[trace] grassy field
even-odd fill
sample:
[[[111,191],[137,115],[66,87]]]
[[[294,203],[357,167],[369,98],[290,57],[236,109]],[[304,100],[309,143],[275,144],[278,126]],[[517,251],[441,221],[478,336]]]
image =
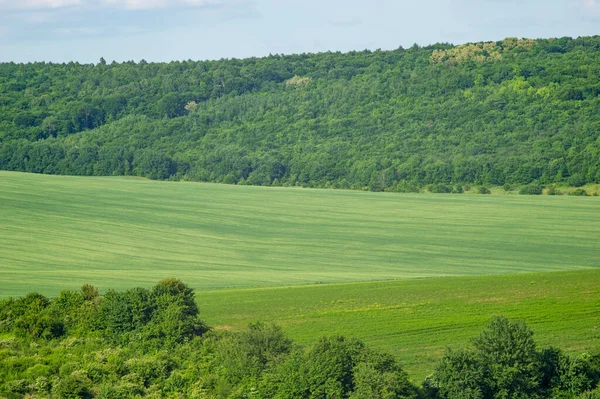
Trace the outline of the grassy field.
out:
[[[54,176],[0,172],[0,298],[36,290],[54,296],[62,289],[76,289],[84,283],[91,283],[103,289],[150,285],[165,277],[176,276],[197,289],[251,286],[265,286],[451,276],[486,275],[568,270],[584,270],[600,266],[600,198],[412,194],[372,193],[344,191],[254,187],[172,182],[159,182],[128,178],[98,178]]]
[[[322,335],[337,333],[361,338],[371,346],[397,355],[402,364],[418,382],[431,372],[447,346],[457,347],[466,345],[472,337],[477,336],[493,315],[503,314],[508,317],[524,320],[534,330],[536,340],[541,346],[554,345],[571,352],[600,351],[600,269],[586,271],[472,277],[438,278],[414,280],[287,287],[198,291],[197,295],[202,317],[212,326],[234,330],[246,327],[249,322],[259,320],[274,322],[282,326],[289,336],[303,344],[310,344]]]
[[[600,345],[600,198],[499,195],[398,194],[160,182],[129,178],[100,178],[53,176],[0,172],[0,298],[36,291],[49,295],[90,283],[102,289],[154,285],[158,280],[174,275],[196,289],[203,319],[217,328],[239,329],[256,320],[277,322],[298,342],[307,345],[323,334],[341,333],[362,338],[369,344],[397,355],[416,381],[424,378],[448,345],[464,345],[484,327],[493,313],[523,319],[533,328],[541,345],[553,344],[574,352],[597,349]]]

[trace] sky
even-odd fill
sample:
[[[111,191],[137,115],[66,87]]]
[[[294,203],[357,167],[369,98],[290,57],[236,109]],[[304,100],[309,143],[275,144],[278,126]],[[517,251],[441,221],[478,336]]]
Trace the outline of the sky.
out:
[[[600,34],[600,0],[301,0],[0,0],[0,62],[30,62],[35,61],[97,63],[101,57],[111,61],[145,60],[150,62],[254,57],[275,54],[310,53],[314,52],[389,49],[445,42],[457,44],[481,41],[500,40],[507,37],[547,38],[568,36],[574,37]]]

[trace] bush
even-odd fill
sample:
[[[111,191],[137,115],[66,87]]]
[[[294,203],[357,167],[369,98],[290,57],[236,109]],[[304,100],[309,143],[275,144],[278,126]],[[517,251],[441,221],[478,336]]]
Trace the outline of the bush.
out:
[[[417,184],[413,182],[405,181],[400,181],[393,187],[392,191],[396,192],[405,193],[416,193],[420,192],[418,184]]]
[[[519,194],[524,195],[540,195],[543,193],[543,189],[540,185],[534,184],[530,184],[528,185],[523,187],[519,190]]]
[[[443,398],[483,398],[489,396],[489,389],[486,385],[486,381],[487,373],[483,364],[481,364],[475,352],[465,349],[456,351],[448,350],[437,367],[433,375],[426,380],[425,387],[433,395]]]
[[[585,392],[579,396],[578,395],[577,399],[600,399],[600,388],[597,388],[596,390],[590,391]]]
[[[28,383],[24,380],[14,380],[12,381],[11,381],[6,384],[6,388],[7,392],[18,395],[22,395],[30,391],[30,388]]]
[[[579,188],[569,193],[570,196],[589,196],[586,190]]]
[[[567,182],[569,186],[576,187],[580,187],[585,185],[586,183],[584,179],[578,174],[575,174],[568,178]]]
[[[480,186],[475,189],[475,193],[480,194],[491,194],[491,192],[487,187],[483,186]]]
[[[533,333],[523,322],[512,322],[503,317],[497,317],[492,319],[488,327],[473,341],[475,350],[447,351],[428,383],[429,390],[433,388],[437,389],[441,398],[486,398],[490,397],[507,398],[522,398],[531,397],[536,394],[541,382],[541,374],[538,361],[539,357],[533,337]]]
[[[68,399],[91,398],[93,397],[91,390],[92,384],[84,371],[75,371],[69,377],[58,379],[53,386],[52,391],[53,396],[62,399]]]
[[[432,193],[450,193],[452,192],[452,188],[447,185],[443,184],[431,184],[427,186],[428,191]]]

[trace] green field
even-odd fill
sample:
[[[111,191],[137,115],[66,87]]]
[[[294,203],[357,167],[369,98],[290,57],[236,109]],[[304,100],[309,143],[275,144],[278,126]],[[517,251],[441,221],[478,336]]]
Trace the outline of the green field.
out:
[[[274,322],[282,326],[287,333],[299,343],[310,344],[322,335],[336,333],[361,338],[371,346],[394,354],[417,382],[431,372],[447,346],[457,347],[468,343],[470,338],[477,336],[489,321],[491,316],[502,314],[510,318],[523,319],[534,331],[536,340],[541,346],[552,345],[577,354],[586,351],[600,350],[600,269],[583,271],[473,277],[439,278],[414,280],[286,287],[197,291],[197,296],[202,318],[214,327],[237,330],[246,327],[249,322],[259,320]]]
[[[75,289],[85,283],[91,283],[103,289],[150,285],[165,277],[176,276],[196,289],[251,286],[265,286],[451,276],[485,275],[592,269],[600,266],[600,198],[461,195],[405,194],[258,187],[155,181],[127,178],[100,178],[53,176],[0,172],[0,298],[36,290],[52,296],[64,288]]]
[[[494,313],[523,319],[533,328],[541,345],[553,344],[575,353],[600,347],[600,202],[599,198],[500,195],[396,194],[147,181],[142,179],[51,176],[0,172],[0,297],[17,296],[35,290],[52,296],[62,289],[75,289],[88,282],[102,289],[152,285],[162,278],[176,276],[196,289],[203,319],[216,328],[239,329],[256,320],[277,322],[299,343],[307,344],[324,334],[341,333],[364,339],[369,345],[396,354],[416,381],[429,373],[447,345],[463,345],[480,331]]]

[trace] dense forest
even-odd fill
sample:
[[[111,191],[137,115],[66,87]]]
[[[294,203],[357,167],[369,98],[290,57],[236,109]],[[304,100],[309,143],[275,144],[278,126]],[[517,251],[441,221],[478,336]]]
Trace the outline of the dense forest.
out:
[[[428,185],[535,185],[600,183],[600,36],[538,40],[516,39],[460,45],[441,44],[388,51],[307,54],[199,62],[191,61],[164,63],[133,62],[88,64],[0,63],[0,169],[53,174],[92,175],[131,175],[151,178],[261,185],[292,185],[397,191],[413,191]]]
[[[9,398],[192,398],[365,399],[422,398],[569,398],[600,399],[600,354],[571,356],[556,348],[538,348],[531,330],[522,322],[495,316],[481,334],[472,341],[472,347],[447,351],[432,374],[421,384],[414,383],[394,357],[370,349],[359,340],[337,335],[324,337],[308,347],[300,347],[286,337],[280,327],[256,322],[243,331],[212,330],[201,321],[193,290],[177,279],[166,279],[149,289],[136,288],[121,292],[110,290],[101,296],[94,286],[84,285],[80,291],[64,291],[54,298],[47,298],[35,292],[21,298],[0,301],[0,397]]]

